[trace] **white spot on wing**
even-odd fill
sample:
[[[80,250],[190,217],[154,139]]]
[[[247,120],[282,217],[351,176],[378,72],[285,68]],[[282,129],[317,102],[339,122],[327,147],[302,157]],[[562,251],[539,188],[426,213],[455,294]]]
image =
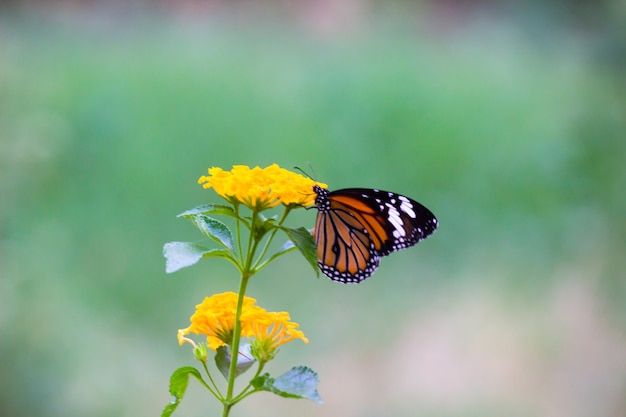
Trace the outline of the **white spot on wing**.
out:
[[[391,204],[387,203],[387,206],[389,210],[388,215],[388,221],[394,226],[395,230],[393,231],[393,235],[396,239],[401,236],[405,236],[406,233],[403,226],[403,222],[399,212],[396,207]]]
[[[413,205],[406,197],[402,196],[399,197],[399,198],[401,202],[400,206],[400,210],[401,210],[412,218],[416,218],[416,215],[413,209]]]

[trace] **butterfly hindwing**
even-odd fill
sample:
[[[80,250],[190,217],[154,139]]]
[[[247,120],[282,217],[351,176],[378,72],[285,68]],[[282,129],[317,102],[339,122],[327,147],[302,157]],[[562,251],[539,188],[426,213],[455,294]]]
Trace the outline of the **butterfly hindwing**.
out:
[[[323,273],[332,279],[343,282],[359,282],[369,276],[378,267],[379,257],[372,249],[372,243],[367,231],[356,223],[351,216],[339,215],[335,212],[329,212],[325,215],[318,215],[315,230],[315,239],[317,247],[318,264]]]

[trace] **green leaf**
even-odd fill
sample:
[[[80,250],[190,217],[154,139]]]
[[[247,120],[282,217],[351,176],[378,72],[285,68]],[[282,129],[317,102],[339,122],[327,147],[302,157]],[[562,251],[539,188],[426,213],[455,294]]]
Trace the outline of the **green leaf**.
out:
[[[163,254],[166,259],[166,273],[171,273],[192,265],[198,262],[209,249],[189,242],[167,242],[163,248]]]
[[[250,344],[245,344],[240,346],[237,360],[236,375],[237,377],[249,369],[256,361],[253,357],[250,350]],[[228,346],[219,346],[216,352],[215,361],[218,368],[224,377],[228,380],[230,369],[231,360],[230,349]]]
[[[257,390],[267,391],[271,392],[271,388],[273,384],[274,378],[271,378],[269,372],[264,374],[260,375],[250,381],[250,384]]]
[[[200,245],[188,242],[169,242],[164,245],[163,252],[166,262],[166,273],[172,273],[196,263],[202,258],[213,257],[222,257],[227,259],[236,264],[232,251],[225,249],[209,249]]]
[[[227,215],[236,218],[237,216],[235,210],[230,206],[214,204],[207,205],[198,206],[194,208],[179,214],[177,217],[186,217],[194,215],[201,215],[216,214]]]
[[[221,244],[229,249],[233,249],[233,240],[231,232],[225,224],[211,217],[201,214],[185,216],[189,220],[206,236]]]
[[[170,378],[170,384],[169,391],[173,398],[164,408],[160,417],[169,417],[177,407],[185,394],[188,384],[190,375],[192,375],[202,382],[202,378],[200,372],[195,368],[187,366],[188,367],[182,367],[173,372]]]
[[[285,227],[280,228],[285,231],[290,240],[303,255],[307,261],[312,267],[319,278],[319,272],[317,254],[317,249],[312,235],[310,231],[303,227],[297,229],[293,229]]]
[[[319,404],[324,403],[317,391],[317,387],[319,384],[319,378],[316,372],[305,366],[299,366],[293,368],[286,373],[275,379],[270,377],[267,373],[256,378],[251,381],[252,386],[258,390],[268,391],[280,396],[287,398],[304,398],[309,399]]]

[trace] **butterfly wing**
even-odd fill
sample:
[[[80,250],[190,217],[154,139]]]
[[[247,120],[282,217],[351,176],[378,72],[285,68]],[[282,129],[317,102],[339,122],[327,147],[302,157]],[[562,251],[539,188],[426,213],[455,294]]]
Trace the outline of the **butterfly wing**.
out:
[[[370,235],[366,228],[360,223],[359,218],[355,216],[340,203],[334,203],[330,203],[333,209],[328,211],[319,210],[314,231],[314,237],[317,248],[318,264],[323,273],[333,280],[344,282],[359,282],[371,275],[378,266],[380,258]]]
[[[323,272],[332,279],[344,282],[359,282],[371,275],[379,265],[380,256],[385,256],[394,251],[412,246],[433,233],[437,226],[437,220],[430,210],[412,199],[395,193],[373,189],[355,188],[338,190],[331,192],[318,187],[314,190],[317,194],[316,206],[319,210],[315,230],[315,237],[318,253],[318,263]]]

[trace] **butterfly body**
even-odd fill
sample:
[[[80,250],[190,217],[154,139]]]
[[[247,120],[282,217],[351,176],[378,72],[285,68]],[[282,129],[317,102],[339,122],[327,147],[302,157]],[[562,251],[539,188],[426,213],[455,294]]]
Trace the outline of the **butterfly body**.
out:
[[[315,241],[317,248],[318,264],[323,273],[333,280],[345,283],[358,283],[372,275],[379,265],[380,257],[386,256],[395,251],[413,246],[434,232],[438,223],[434,215],[423,205],[403,195],[374,189],[353,188],[329,191],[316,185],[312,188],[316,195],[315,205],[318,211],[314,232]]]

